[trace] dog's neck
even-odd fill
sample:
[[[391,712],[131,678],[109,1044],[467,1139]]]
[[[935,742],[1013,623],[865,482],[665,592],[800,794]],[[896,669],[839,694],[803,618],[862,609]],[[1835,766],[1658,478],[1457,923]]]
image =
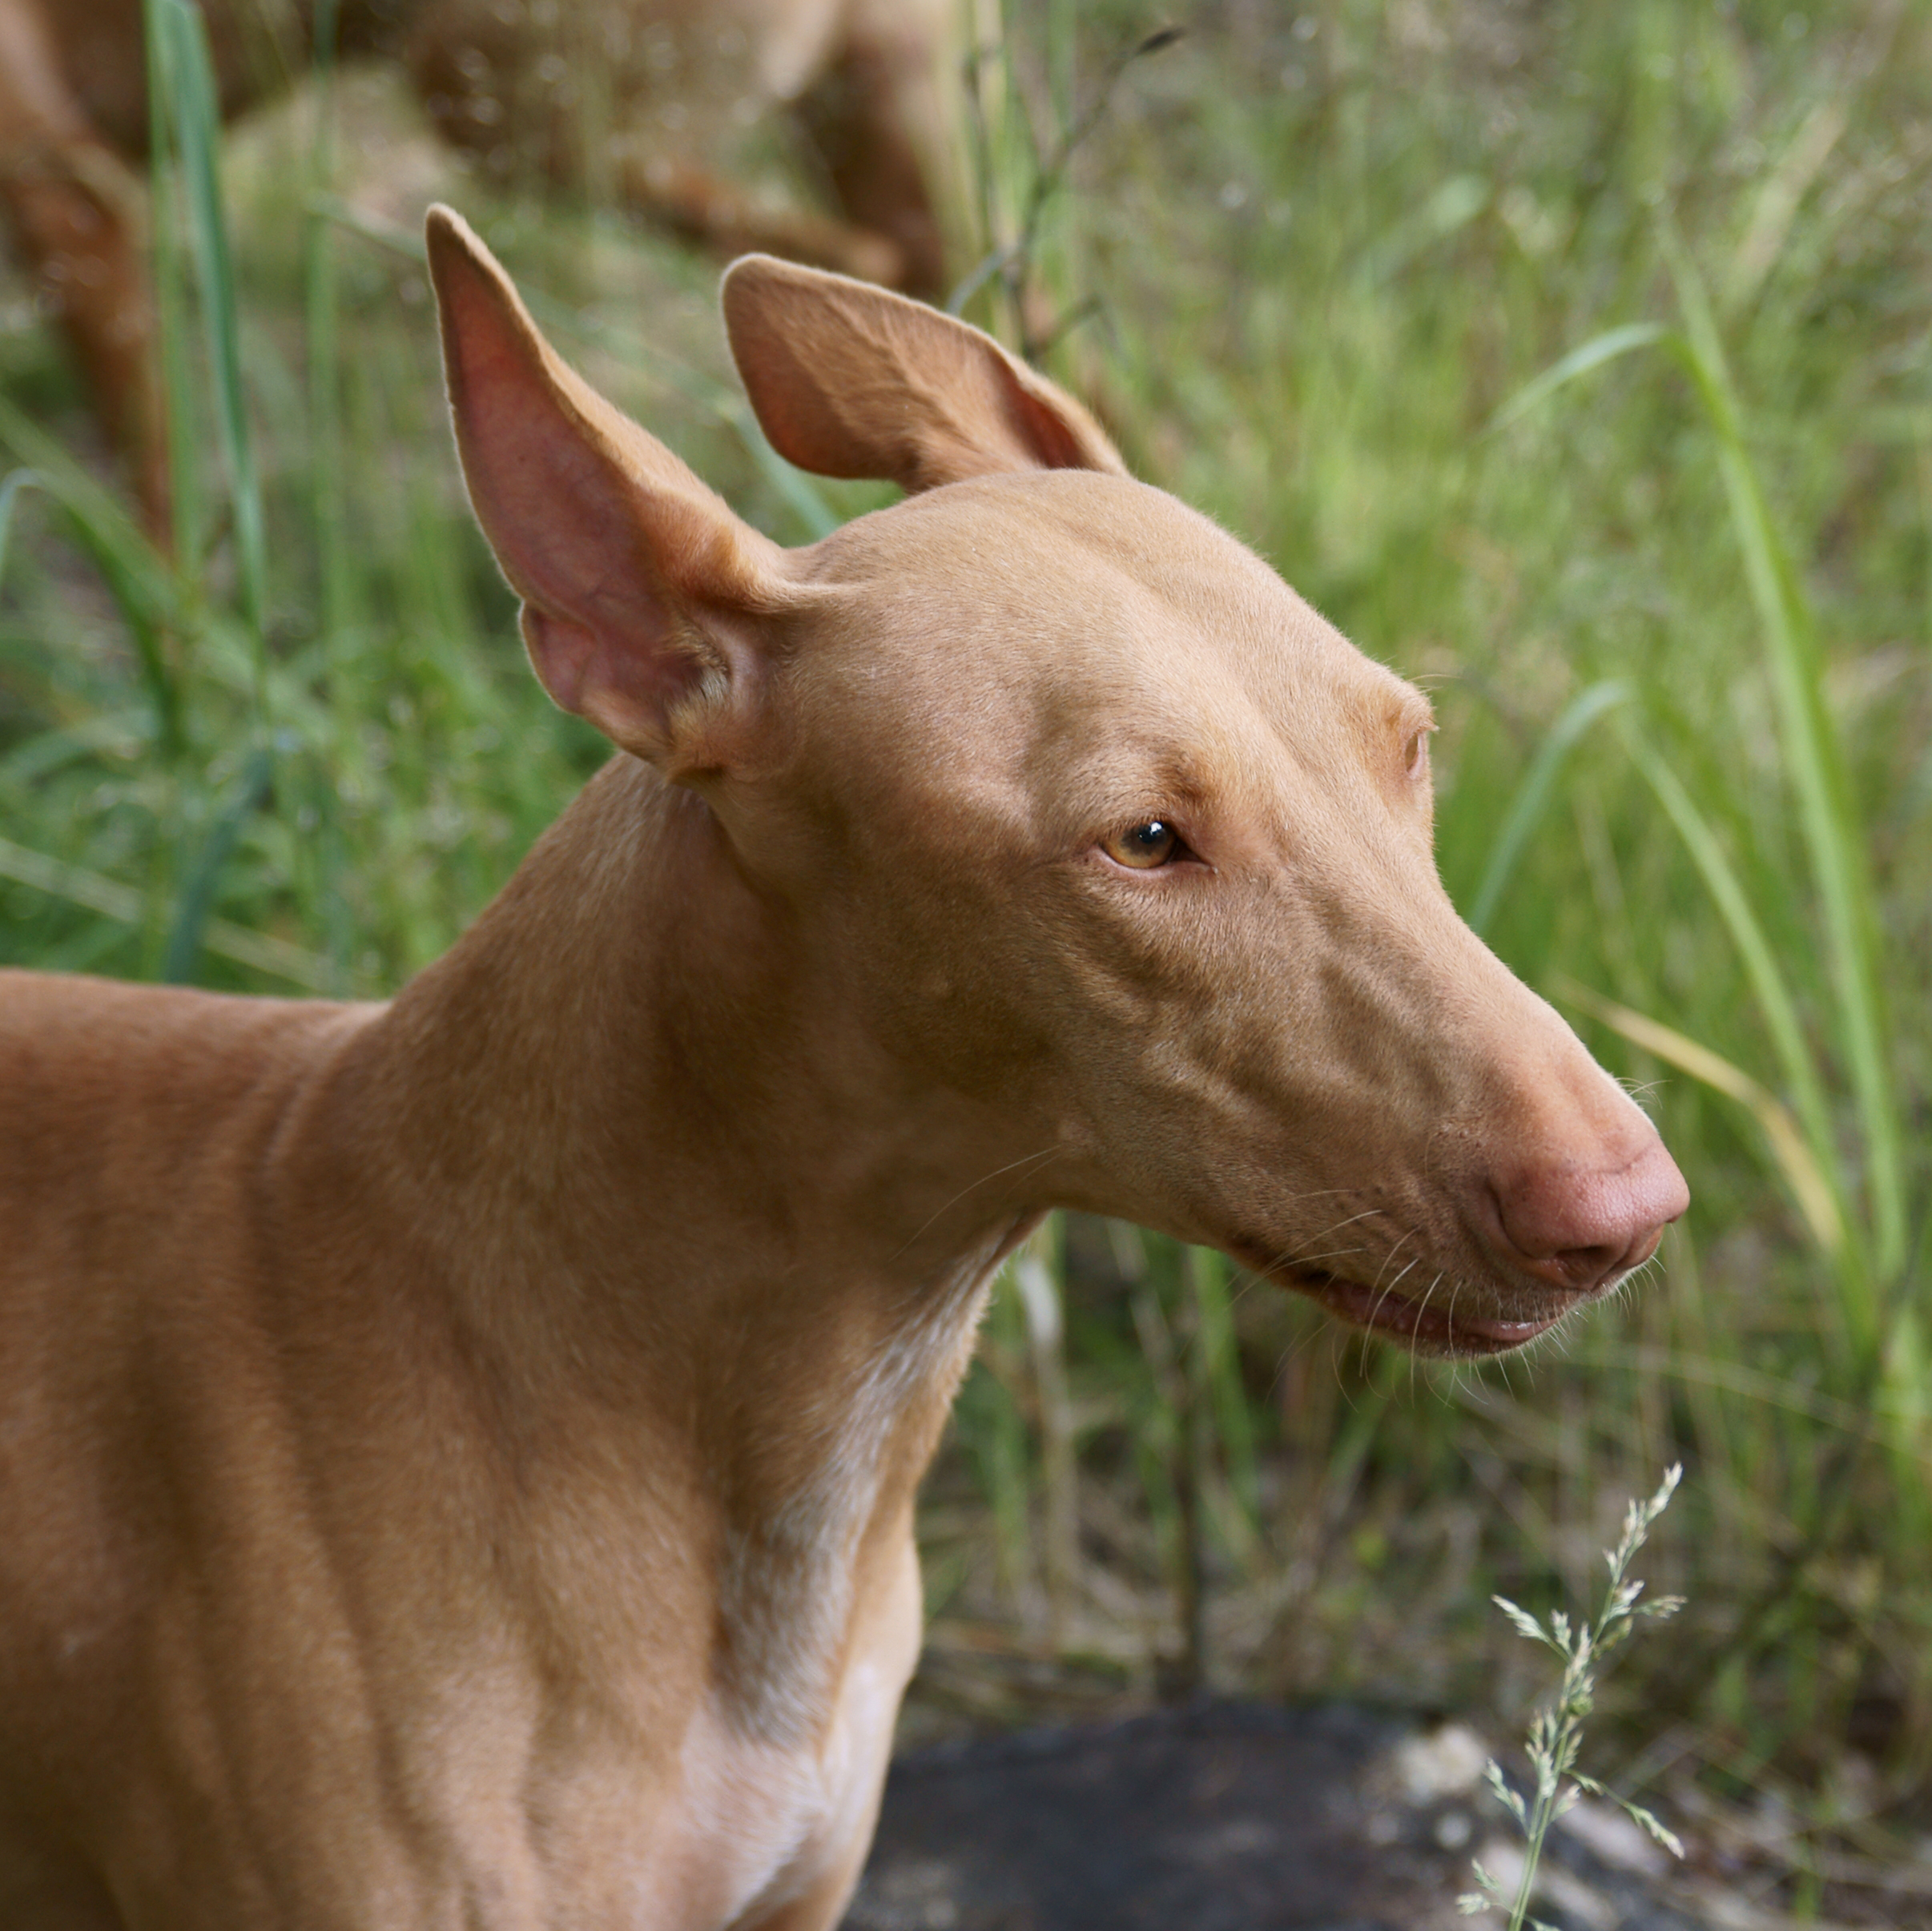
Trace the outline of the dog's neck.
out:
[[[704,802],[622,757],[591,784],[462,942],[407,989],[371,1030],[376,1092],[362,1098],[469,1271],[447,1283],[466,1326],[502,1363],[513,1399],[576,1398],[594,1372],[600,1406],[675,1429],[720,1543],[718,1676],[736,1720],[774,1741],[810,1734],[843,1640],[856,1570],[900,1532],[965,1364],[991,1274],[1033,1218],[994,1174],[1012,1157],[996,1124],[953,1097],[923,1093],[865,1037],[848,996],[788,943],[787,911],[744,880]]]

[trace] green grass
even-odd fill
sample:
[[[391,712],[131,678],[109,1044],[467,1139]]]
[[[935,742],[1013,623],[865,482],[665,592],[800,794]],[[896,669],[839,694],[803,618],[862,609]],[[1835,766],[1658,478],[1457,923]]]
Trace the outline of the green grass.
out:
[[[1650,1499],[1630,1502],[1619,1543],[1604,1553],[1608,1572],[1599,1606],[1592,1615],[1552,1609],[1546,1623],[1503,1596],[1492,1599],[1519,1635],[1556,1652],[1564,1664],[1557,1688],[1532,1720],[1524,1754],[1533,1778],[1527,1795],[1515,1789],[1495,1759],[1489,1760],[1485,1776],[1488,1788],[1524,1836],[1521,1873],[1512,1887],[1475,1860],[1472,1871],[1479,1888],[1457,1900],[1461,1913],[1475,1916],[1491,1909],[1507,1912],[1507,1931],[1548,1930],[1528,1914],[1551,1828],[1586,1794],[1616,1804],[1644,1832],[1681,1860],[1682,1842],[1648,1809],[1623,1799],[1577,1768],[1586,1720],[1595,1710],[1606,1663],[1644,1622],[1669,1619],[1684,1607],[1680,1598],[1642,1599],[1645,1584],[1628,1576],[1629,1567],[1675,1492],[1683,1471],[1673,1465]]]
[[[1652,1543],[1660,1581],[1691,1602],[1671,1641],[1635,1651],[1607,1695],[1642,1782],[1696,1764],[1727,1788],[1775,1787],[1821,1830],[1848,1749],[1874,1764],[1882,1809],[1922,1821],[1932,1739],[1932,1521],[1924,1236],[1932,969],[1932,377],[1922,203],[1932,145],[1932,34],[1885,6],[1397,4],[1207,10],[1181,42],[1134,61],[1047,195],[1034,185],[1153,17],[1117,0],[1018,10],[1011,42],[978,69],[983,277],[966,310],[1013,339],[1061,336],[1047,363],[1099,407],[1141,472],[1221,517],[1367,649],[1435,690],[1443,873],[1499,951],[1645,1092],[1696,1197],[1658,1274],[1531,1362],[1450,1376],[1335,1338],[1312,1313],[1161,1243],[1074,1222],[1040,1258],[1049,1293],[1002,1294],[927,1512],[938,1613],[1023,1683],[1036,1656],[1109,1692],[1193,1676],[1274,1692],[1354,1687],[1421,1704],[1520,1713],[1536,1687],[1485,1612],[1492,1589],[1536,1608],[1580,1590],[1627,1495],[1680,1458],[1684,1487]],[[436,159],[396,91],[350,76],[219,155],[178,84],[159,220],[187,562],[161,564],[102,488],[80,400],[43,332],[0,339],[0,444],[37,479],[0,503],[0,955],[19,961],[272,991],[383,992],[447,945],[600,755],[537,691],[455,477],[413,235],[330,211],[384,190],[348,159],[376,131],[479,219],[572,356],[775,537],[799,542],[878,494],[807,485],[771,458],[732,396],[710,306],[714,272],[596,210],[489,199]],[[172,61],[193,64],[182,0],[151,0]],[[998,1699],[935,1669],[932,1692]]]

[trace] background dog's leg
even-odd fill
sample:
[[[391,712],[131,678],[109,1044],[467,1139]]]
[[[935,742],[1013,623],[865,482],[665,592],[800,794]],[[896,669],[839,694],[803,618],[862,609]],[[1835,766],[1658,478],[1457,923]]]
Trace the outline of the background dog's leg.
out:
[[[132,171],[103,143],[70,95],[59,66],[32,16],[18,7],[0,6],[0,197],[26,265],[57,310],[115,443],[127,463],[150,533],[165,541],[169,530],[169,489],[161,397],[155,367],[152,298],[143,258],[143,187]]]
[[[626,203],[685,238],[725,258],[757,250],[890,286],[908,286],[908,258],[888,235],[801,210],[761,207],[731,183],[690,162],[655,155],[626,162],[619,179]]]
[[[537,176],[567,191],[610,195],[640,215],[723,257],[758,250],[883,284],[933,292],[942,280],[937,233],[908,118],[914,83],[936,46],[916,26],[808,48],[794,61],[776,59],[749,40],[726,53],[688,20],[629,21],[593,10],[545,25],[468,0],[437,0],[413,29],[405,57],[417,90],[443,138],[500,178]],[[811,115],[845,217],[767,201],[715,164],[747,116],[782,111],[795,84],[816,74],[828,74],[823,102]]]
[[[859,229],[887,239],[899,252],[901,268],[895,284],[924,300],[943,300],[947,290],[947,262],[940,201],[952,95],[941,73],[945,20],[927,7],[872,3],[855,6],[833,64],[800,104],[801,117],[823,159],[844,214]]]

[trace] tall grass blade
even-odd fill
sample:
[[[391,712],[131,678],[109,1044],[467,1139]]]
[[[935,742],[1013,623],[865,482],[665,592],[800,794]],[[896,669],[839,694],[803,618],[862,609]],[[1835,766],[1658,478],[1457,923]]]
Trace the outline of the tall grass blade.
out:
[[[1833,1014],[1865,1142],[1866,1185],[1874,1227],[1874,1261],[1881,1281],[1894,1278],[1905,1263],[1907,1241],[1902,1137],[1886,1044],[1887,1031],[1879,987],[1875,898],[1865,843],[1851,801],[1834,725],[1826,704],[1812,613],[1745,445],[1739,412],[1716,323],[1701,279],[1683,247],[1667,228],[1664,247],[1685,324],[1683,354],[1717,440],[1720,466],[1735,534],[1767,646],[1786,770],[1798,801],[1800,822],[1824,916],[1828,964],[1836,996]]]
[[[73,535],[101,573],[135,642],[136,654],[155,714],[157,737],[165,753],[175,755],[183,746],[183,725],[178,680],[169,664],[164,638],[179,618],[173,573],[115,497],[70,456],[63,445],[0,394],[0,442],[30,466],[40,487],[64,512]]]
[[[336,227],[323,206],[333,186],[336,132],[336,66],[338,0],[318,0],[315,12],[312,51],[316,125],[311,160],[311,192],[306,212],[305,311],[312,481],[311,511],[315,530],[320,628],[324,637],[334,635],[348,622],[351,595],[344,514],[345,469],[340,362],[340,295]]]
[[[147,922],[147,902],[143,893],[94,872],[0,838],[0,876],[94,911],[117,923],[139,928]],[[203,931],[205,950],[313,992],[332,995],[337,989],[331,962],[287,942],[218,919],[209,919]]]
[[[1151,1400],[1135,1435],[1152,1512],[1163,1528],[1163,1560],[1173,1596],[1181,1649],[1178,1667],[1180,1686],[1192,1690],[1202,1683],[1205,1665],[1205,1561],[1199,1495],[1198,1406],[1153,1277],[1137,1281],[1130,1290],[1129,1307],[1150,1382]]]
[[[1814,1153],[1825,1171],[1835,1171],[1834,1140],[1822,1083],[1798,1018],[1797,1007],[1760,922],[1716,834],[1674,770],[1630,720],[1620,719],[1620,732],[1630,757],[1674,826],[1737,951]]]
[[[273,768],[268,749],[260,746],[252,754],[232,796],[219,815],[187,872],[168,935],[159,975],[169,984],[192,983],[223,872],[248,822],[269,797]]]
[[[151,720],[139,710],[105,711],[72,726],[42,730],[10,747],[0,758],[0,786],[24,789],[54,773],[104,753],[132,758],[145,749],[151,737]]]
[[[1228,1261],[1218,1251],[1192,1247],[1186,1253],[1186,1280],[1193,1303],[1193,1365],[1199,1386],[1195,1398],[1210,1417],[1219,1442],[1236,1513],[1230,1527],[1236,1557],[1245,1565],[1252,1560],[1258,1539],[1260,1504],[1254,1430],[1243,1382],[1228,1286]]]
[[[1487,180],[1472,174],[1454,175],[1440,183],[1420,207],[1399,219],[1389,232],[1364,253],[1359,271],[1366,285],[1383,285],[1428,249],[1449,239],[1474,219],[1489,205],[1492,191]]]
[[[1849,93],[1841,91],[1816,103],[1760,188],[1749,223],[1733,259],[1722,288],[1724,308],[1733,315],[1749,305],[1760,289],[1782,251],[1798,207],[1849,124],[1853,103]]]
[[[1661,325],[1652,322],[1624,325],[1599,335],[1571,352],[1520,389],[1497,410],[1483,432],[1492,435],[1519,420],[1568,384],[1617,358],[1662,340],[1668,332]]]
[[[176,86],[172,74],[172,35],[163,17],[168,0],[142,0],[150,114],[150,175],[153,209],[151,255],[167,431],[171,511],[175,550],[189,578],[197,579],[206,520],[196,402],[190,352],[190,302],[174,213],[177,196]]]
[[[1079,1570],[1079,1496],[1073,1415],[1066,1374],[1065,1309],[1059,1280],[1059,1217],[1050,1215],[1012,1261],[1012,1279],[1026,1321],[1037,1402],[1043,1515],[1041,1549],[1043,1575],[1056,1639],[1064,1639],[1074,1602]]]
[[[1026,1356],[1025,1316],[1010,1269],[1004,1269],[995,1281],[982,1330],[981,1360],[988,1372],[973,1374],[962,1390],[962,1432],[979,1469],[981,1486],[993,1519],[998,1568],[1008,1599],[1024,1604],[1032,1587],[1035,1565],[1031,1517],[1032,1481],[1025,1418],[1013,1390]]]
[[[1553,786],[1570,752],[1596,722],[1608,711],[1631,700],[1636,694],[1627,681],[1612,678],[1590,686],[1573,699],[1543,740],[1498,833],[1487,865],[1467,919],[1478,934],[1485,934],[1527,843],[1543,817]]]
[[[1906,1241],[1902,1136],[1883,1043],[1886,1032],[1879,991],[1875,894],[1824,693],[1812,615],[1744,442],[1739,412],[1709,301],[1689,257],[1667,227],[1664,243],[1684,324],[1682,333],[1652,324],[1632,324],[1592,339],[1524,388],[1492,420],[1492,430],[1516,420],[1566,383],[1619,356],[1652,344],[1664,345],[1688,372],[1716,438],[1727,504],[1767,647],[1785,758],[1825,927],[1827,967],[1834,989],[1833,1018],[1862,1126],[1872,1229],[1870,1264],[1882,1282],[1902,1266]],[[1789,999],[1741,890],[1684,788],[1646,747],[1632,754],[1676,823],[1738,944],[1821,1167],[1837,1167],[1821,1086]]]
[[[0,584],[4,582],[14,517],[19,496],[24,489],[42,486],[38,475],[30,469],[21,468],[10,473],[0,484]]]
[[[230,484],[242,613],[258,647],[257,729],[265,727],[268,589],[266,539],[262,501],[242,378],[238,304],[220,185],[220,119],[211,59],[201,11],[188,0],[151,0],[151,22],[158,30],[163,53],[161,65],[182,179],[190,250],[195,265],[218,436]]]

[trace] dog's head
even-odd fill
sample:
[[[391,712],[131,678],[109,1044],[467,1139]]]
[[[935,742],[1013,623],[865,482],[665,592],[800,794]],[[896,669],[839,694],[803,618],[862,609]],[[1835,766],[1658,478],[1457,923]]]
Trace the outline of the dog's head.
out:
[[[1550,1008],[1514,978],[1455,914],[1433,863],[1427,699],[1356,650],[1248,549],[1164,493],[1137,482],[1081,407],[965,324],[872,288],[756,256],[732,268],[723,295],[732,345],[761,424],[782,455],[820,474],[895,480],[907,499],[796,552],[763,538],[553,356],[481,243],[442,210],[429,228],[457,436],[476,512],[524,606],[523,630],[537,673],[556,700],[706,800],[753,887],[787,903],[803,972],[817,971],[905,1076],[1006,1123],[1017,1161],[1006,1197],[1121,1215],[1217,1247],[1355,1322],[1440,1353],[1493,1353],[1527,1340],[1640,1265],[1688,1197],[1654,1129]]]

